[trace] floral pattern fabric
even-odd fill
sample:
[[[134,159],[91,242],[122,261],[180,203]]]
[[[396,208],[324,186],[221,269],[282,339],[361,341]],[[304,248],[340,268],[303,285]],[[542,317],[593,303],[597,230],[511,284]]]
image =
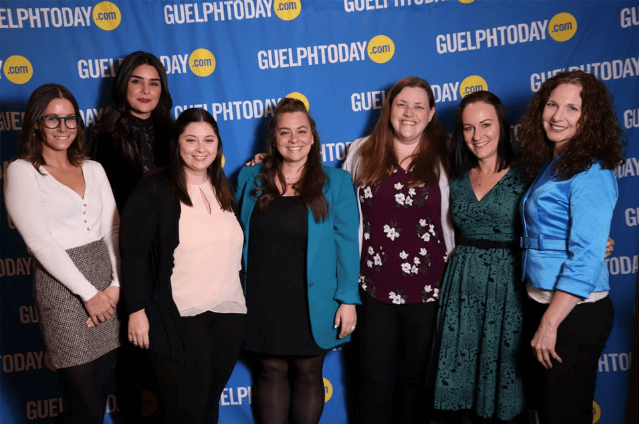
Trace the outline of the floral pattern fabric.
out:
[[[390,177],[378,184],[360,187],[359,194],[363,223],[363,239],[360,278],[360,285],[363,290],[378,301],[391,304],[410,304],[432,302],[438,300],[440,283],[444,270],[446,258],[446,248],[442,237],[441,214],[441,197],[437,181],[430,184],[413,187],[409,185],[410,174],[400,168],[395,170]]]

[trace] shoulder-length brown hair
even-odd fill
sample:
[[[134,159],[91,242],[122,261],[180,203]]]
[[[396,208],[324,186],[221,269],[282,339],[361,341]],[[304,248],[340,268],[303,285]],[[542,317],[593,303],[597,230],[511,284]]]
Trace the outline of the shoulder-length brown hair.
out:
[[[529,103],[525,114],[521,122],[521,129],[519,133],[519,153],[522,158],[522,168],[528,178],[532,180],[553,152],[553,145],[548,140],[543,128],[542,115],[547,102],[553,90],[562,84],[573,84],[582,87],[580,95],[582,102],[581,115],[578,121],[578,128],[573,138],[567,143],[553,169],[554,175],[560,180],[566,180],[590,168],[592,162],[599,162],[604,169],[613,169],[623,161],[623,132],[619,125],[607,87],[594,76],[582,71],[572,71],[559,74],[545,81]]]
[[[217,155],[215,159],[207,169],[207,174],[210,181],[215,190],[215,194],[222,209],[230,212],[234,211],[236,204],[233,194],[234,193],[233,186],[227,178],[222,167],[223,149],[223,145],[218,126],[215,120],[210,113],[202,109],[195,108],[191,108],[184,111],[178,118],[175,124],[176,128],[174,134],[171,139],[170,146],[168,173],[170,185],[179,198],[181,202],[188,206],[194,206],[188,193],[184,167],[184,162],[180,154],[179,138],[183,133],[188,125],[192,123],[204,122],[210,125],[213,129],[218,140],[217,149]]]
[[[266,150],[268,155],[263,162],[263,166],[257,178],[261,181],[261,185],[255,188],[251,193],[258,198],[257,206],[259,213],[265,213],[269,201],[282,196],[275,181],[279,181],[282,187],[286,187],[286,182],[282,170],[283,157],[279,152],[276,145],[276,138],[279,118],[286,113],[300,112],[305,114],[310,124],[310,130],[314,140],[305,163],[299,180],[293,187],[306,207],[312,211],[317,223],[328,218],[328,202],[323,193],[323,188],[326,178],[321,165],[321,143],[315,122],[303,103],[299,100],[291,98],[283,98],[277,105],[274,111],[274,115],[268,124],[268,132],[266,144]]]
[[[18,158],[24,159],[29,162],[37,169],[46,163],[42,155],[43,148],[43,144],[46,140],[46,135],[42,127],[41,119],[50,102],[56,99],[64,99],[69,101],[73,106],[75,115],[78,116],[78,124],[75,139],[71,144],[67,150],[67,155],[70,163],[76,166],[80,166],[85,156],[84,129],[84,123],[81,117],[77,102],[72,93],[64,86],[57,84],[45,84],[35,89],[28,101],[23,122],[20,140],[18,148],[19,152]],[[61,121],[60,125],[64,125]]]
[[[460,177],[464,175],[479,164],[477,157],[471,152],[466,143],[464,137],[464,126],[462,118],[465,108],[471,104],[480,103],[485,103],[494,107],[497,117],[500,132],[497,149],[497,162],[495,171],[498,172],[513,165],[515,159],[515,155],[511,139],[510,125],[505,108],[499,98],[493,93],[486,91],[477,91],[464,97],[457,108],[456,117],[452,134],[451,147],[452,155],[451,178]]]
[[[359,167],[360,171],[356,179],[356,184],[360,186],[378,183],[388,178],[399,165],[394,149],[394,144],[393,140],[395,135],[390,119],[391,111],[396,96],[406,87],[416,87],[421,88],[426,92],[430,108],[435,108],[435,99],[431,86],[424,80],[415,76],[402,79],[395,83],[390,90],[383,105],[379,119],[370,137],[362,146],[358,152],[360,163]],[[437,120],[436,110],[431,120],[423,132],[417,149],[412,157],[410,185],[428,184],[439,178],[440,164],[443,166],[444,172],[448,173],[449,165],[446,143],[446,132]]]

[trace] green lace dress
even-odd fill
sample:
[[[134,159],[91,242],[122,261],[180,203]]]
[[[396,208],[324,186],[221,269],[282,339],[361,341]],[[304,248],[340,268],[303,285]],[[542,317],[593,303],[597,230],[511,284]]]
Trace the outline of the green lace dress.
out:
[[[438,322],[440,346],[435,387],[435,408],[442,410],[470,410],[482,417],[510,420],[524,409],[523,383],[517,362],[521,344],[522,306],[525,288],[521,281],[519,249],[506,247],[496,248],[476,247],[458,244],[446,270],[442,284]],[[516,170],[512,169],[478,202],[467,174],[450,182],[451,208],[457,237],[517,243],[521,234],[521,225],[517,206],[527,186]]]

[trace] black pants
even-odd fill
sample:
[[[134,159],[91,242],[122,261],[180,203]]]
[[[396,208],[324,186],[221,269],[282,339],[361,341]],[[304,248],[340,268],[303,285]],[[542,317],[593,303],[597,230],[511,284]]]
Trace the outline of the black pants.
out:
[[[55,419],[55,423],[76,424],[101,424],[104,418],[106,403],[108,377],[115,362],[116,349],[88,363],[57,370],[57,377],[63,393],[64,412]]]
[[[188,356],[187,364],[181,364],[154,353],[149,354],[160,384],[165,412],[164,423],[186,424],[191,423],[217,423],[219,412],[219,398],[233,370],[240,353],[245,327],[245,315],[206,312],[193,317],[181,317],[179,324],[183,333],[184,343]]]
[[[159,411],[151,407],[144,405],[144,392],[156,393],[160,391],[155,372],[151,364],[148,351],[139,348],[128,341],[126,320],[122,320],[120,325],[123,329],[122,344],[118,349],[115,367],[114,371],[119,414],[122,424],[151,424],[157,422]],[[118,316],[127,316],[126,311]]]
[[[555,351],[562,360],[562,364],[552,359],[552,369],[546,369],[538,362],[532,353],[528,377],[530,382],[527,387],[531,397],[532,406],[538,410],[540,424],[593,424],[593,402],[599,358],[604,348],[613,324],[613,310],[611,300],[607,297],[593,303],[584,303],[576,306],[558,327]],[[525,312],[527,343],[531,340],[548,306],[528,299]]]
[[[361,293],[362,305],[358,307],[358,327],[354,335],[354,346],[359,362],[355,391],[357,392],[357,418],[362,424],[375,423],[383,424],[424,422],[428,403],[425,393],[425,376],[432,339],[438,302],[404,305],[392,305],[379,302],[365,293]]]

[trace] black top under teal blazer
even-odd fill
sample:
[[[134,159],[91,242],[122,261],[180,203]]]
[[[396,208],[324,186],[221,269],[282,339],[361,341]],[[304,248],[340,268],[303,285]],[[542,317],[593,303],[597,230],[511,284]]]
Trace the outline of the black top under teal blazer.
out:
[[[307,288],[309,312],[313,337],[318,346],[324,349],[330,349],[349,340],[350,336],[342,339],[338,339],[339,329],[334,329],[334,318],[340,304],[359,304],[358,284],[359,272],[359,251],[358,238],[359,216],[356,195],[349,174],[343,170],[327,167],[322,167],[326,177],[323,192],[328,202],[329,215],[325,221],[316,222],[311,210],[308,213],[307,262]],[[258,199],[250,193],[256,186],[256,178],[260,171],[261,165],[253,167],[245,167],[240,171],[236,196],[240,209],[240,217],[245,229],[244,266],[247,270],[247,256],[250,230],[249,226],[251,215]]]

